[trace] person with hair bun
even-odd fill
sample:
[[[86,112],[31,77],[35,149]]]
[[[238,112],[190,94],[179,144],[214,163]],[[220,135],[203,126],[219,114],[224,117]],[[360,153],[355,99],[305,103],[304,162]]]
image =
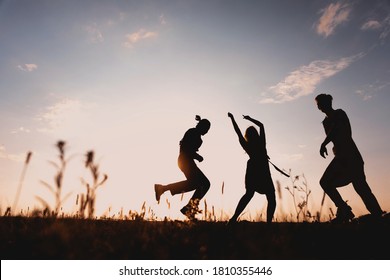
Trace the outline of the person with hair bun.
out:
[[[162,194],[169,190],[172,196],[173,195],[189,192],[195,190],[193,195],[187,204],[180,210],[189,220],[196,220],[195,215],[200,212],[198,207],[199,205],[199,201],[203,198],[210,188],[210,182],[208,179],[195,163],[195,160],[202,163],[203,157],[198,152],[203,142],[202,137],[204,135],[209,131],[211,124],[209,120],[203,119],[198,115],[195,118],[198,122],[196,126],[187,130],[180,142],[180,146],[178,160],[178,166],[185,176],[186,180],[181,181],[165,185],[159,184],[155,184],[154,187],[156,200],[159,202]]]

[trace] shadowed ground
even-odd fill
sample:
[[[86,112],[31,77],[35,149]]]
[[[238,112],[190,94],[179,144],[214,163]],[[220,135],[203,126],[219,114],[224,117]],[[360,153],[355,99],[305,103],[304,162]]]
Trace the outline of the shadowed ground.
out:
[[[349,224],[335,225],[327,223],[275,223],[271,225],[264,223],[241,222],[232,227],[228,227],[223,222],[199,222],[193,223],[174,221],[144,221],[59,219],[42,218],[0,217],[0,249],[1,259],[119,259],[196,259],[235,259],[292,260],[296,259],[325,260],[354,259],[369,260],[390,259],[390,218],[387,214],[380,222],[375,222],[366,217]]]

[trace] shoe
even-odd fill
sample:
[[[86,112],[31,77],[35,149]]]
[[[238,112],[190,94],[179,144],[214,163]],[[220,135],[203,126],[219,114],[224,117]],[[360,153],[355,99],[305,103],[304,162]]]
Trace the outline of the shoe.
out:
[[[192,198],[186,206],[185,206],[180,210],[182,214],[184,214],[190,221],[194,221],[197,220],[195,216],[197,214],[202,212],[198,207],[199,203],[199,199],[192,200]]]
[[[163,190],[163,186],[160,184],[155,184],[154,187],[155,193],[155,197],[158,203],[160,201],[161,195],[162,195],[164,191]]]
[[[347,205],[347,206],[342,208],[340,207],[337,209],[336,218],[332,219],[331,222],[331,223],[338,224],[346,223],[352,220],[355,216],[352,211],[351,207]]]
[[[194,213],[189,205],[184,206],[180,211],[183,215],[184,215],[191,221],[192,221],[196,220],[195,215],[195,213]]]

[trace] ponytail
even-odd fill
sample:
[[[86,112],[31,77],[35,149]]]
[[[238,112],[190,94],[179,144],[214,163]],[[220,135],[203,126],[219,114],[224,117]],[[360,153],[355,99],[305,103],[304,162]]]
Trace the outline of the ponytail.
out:
[[[203,119],[198,115],[196,115],[195,118],[195,120],[199,122],[200,121]]]

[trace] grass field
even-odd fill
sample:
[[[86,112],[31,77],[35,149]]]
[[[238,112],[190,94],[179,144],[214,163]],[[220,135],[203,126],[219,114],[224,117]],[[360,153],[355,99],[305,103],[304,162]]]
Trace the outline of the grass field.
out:
[[[390,259],[390,220],[388,215],[379,222],[373,222],[369,220],[339,225],[327,223],[275,223],[270,225],[260,222],[241,222],[232,227],[227,227],[225,223],[201,221],[193,223],[177,221],[112,220],[62,218],[0,217],[0,252],[2,260],[11,259],[57,259],[66,260],[70,259],[81,260],[135,259],[139,260],[158,259],[182,260],[223,259],[303,260],[301,259],[320,260],[359,259],[364,260]]]

